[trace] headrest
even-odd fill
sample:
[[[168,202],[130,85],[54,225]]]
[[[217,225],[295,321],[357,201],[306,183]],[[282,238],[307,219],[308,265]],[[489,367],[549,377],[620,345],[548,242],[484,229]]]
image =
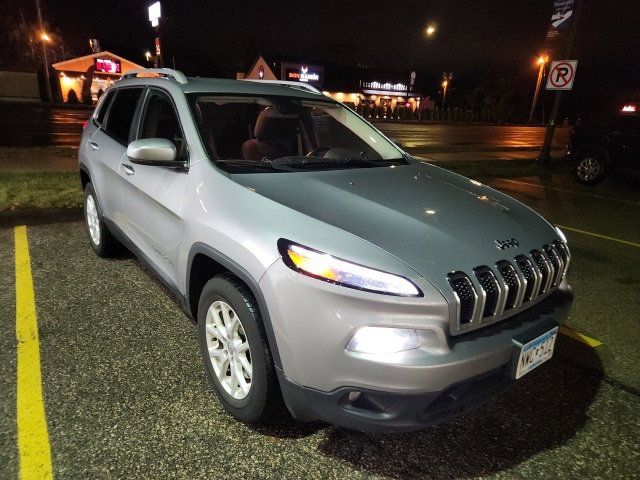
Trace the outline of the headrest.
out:
[[[259,113],[254,129],[254,137],[260,139],[267,139],[272,138],[281,133],[283,127],[295,125],[299,118],[299,116],[295,114],[284,114],[271,107],[267,107]]]

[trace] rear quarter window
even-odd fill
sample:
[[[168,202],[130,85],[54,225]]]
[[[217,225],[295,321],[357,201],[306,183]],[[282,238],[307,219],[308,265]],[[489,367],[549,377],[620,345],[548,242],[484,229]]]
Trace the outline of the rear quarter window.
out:
[[[107,133],[120,143],[124,145],[128,145],[132,122],[143,88],[122,88],[117,91],[108,115],[106,129]]]

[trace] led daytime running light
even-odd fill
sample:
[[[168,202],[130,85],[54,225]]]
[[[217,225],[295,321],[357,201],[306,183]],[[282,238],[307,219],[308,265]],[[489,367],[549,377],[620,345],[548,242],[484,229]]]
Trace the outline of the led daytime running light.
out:
[[[332,283],[365,291],[401,296],[422,296],[422,293],[416,285],[405,277],[395,275],[349,262],[325,253],[282,239],[278,242],[281,254],[285,263],[292,269],[309,276]]]

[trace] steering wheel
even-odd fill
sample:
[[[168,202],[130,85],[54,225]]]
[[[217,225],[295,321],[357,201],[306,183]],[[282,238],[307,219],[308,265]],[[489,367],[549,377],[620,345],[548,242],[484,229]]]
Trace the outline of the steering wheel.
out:
[[[315,157],[313,156],[319,157],[323,157],[326,152],[327,152],[332,149],[328,147],[317,147],[306,154],[306,157]]]

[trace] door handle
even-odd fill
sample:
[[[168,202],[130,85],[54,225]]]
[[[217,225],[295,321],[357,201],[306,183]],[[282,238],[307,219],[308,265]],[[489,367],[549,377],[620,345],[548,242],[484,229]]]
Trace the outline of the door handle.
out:
[[[89,146],[94,150],[98,150],[99,149],[99,145],[95,142],[91,141],[88,141]]]
[[[135,174],[135,170],[131,165],[122,163],[122,168],[126,175],[130,176]]]

